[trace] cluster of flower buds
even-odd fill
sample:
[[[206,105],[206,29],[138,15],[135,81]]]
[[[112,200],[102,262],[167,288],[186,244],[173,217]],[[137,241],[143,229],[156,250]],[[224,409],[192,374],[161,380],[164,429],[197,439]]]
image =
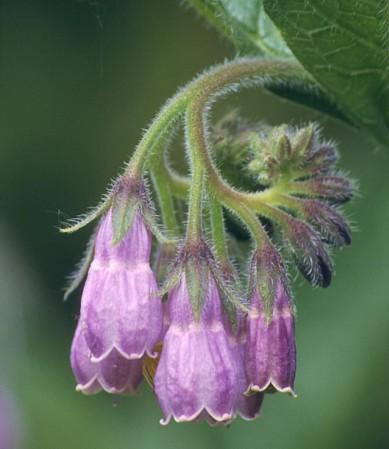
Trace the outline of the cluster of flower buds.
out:
[[[278,246],[285,247],[301,273],[311,284],[326,287],[330,284],[333,267],[327,248],[348,246],[351,242],[351,230],[342,213],[341,206],[352,198],[356,189],[355,184],[342,173],[336,170],[338,155],[334,142],[322,141],[318,127],[314,124],[298,129],[285,125],[272,128],[263,124],[253,126],[230,114],[217,125],[215,144],[223,166],[223,160],[230,164],[233,151],[240,162],[242,178],[250,190],[271,192],[272,198],[273,214],[267,217],[281,230],[282,238],[277,240],[277,235],[272,236]]]
[[[120,181],[100,222],[93,244],[93,259],[90,264],[82,296],[81,311],[71,350],[71,363],[77,382],[77,390],[90,395],[102,390],[117,394],[136,392],[144,376],[152,386],[163,413],[162,423],[205,420],[211,424],[229,424],[238,414],[245,419],[257,418],[265,394],[277,391],[293,394],[296,368],[295,311],[286,267],[290,255],[302,273],[312,284],[326,287],[331,279],[332,266],[327,247],[348,245],[351,240],[350,229],[338,208],[338,204],[352,198],[353,186],[345,177],[334,171],[337,155],[333,144],[320,142],[317,127],[310,125],[300,130],[283,127],[251,131],[246,127],[243,135],[237,135],[236,145],[246,149],[246,172],[259,190],[273,189],[269,218],[282,232],[264,236],[262,245],[253,252],[249,269],[248,295],[242,298],[234,272],[222,267],[203,237],[177,245],[176,255],[172,257],[172,245],[157,248],[159,266],[151,268],[153,228],[148,195],[143,183],[124,180]],[[172,259],[170,270],[166,271],[167,259]],[[156,283],[164,278],[161,289]]]

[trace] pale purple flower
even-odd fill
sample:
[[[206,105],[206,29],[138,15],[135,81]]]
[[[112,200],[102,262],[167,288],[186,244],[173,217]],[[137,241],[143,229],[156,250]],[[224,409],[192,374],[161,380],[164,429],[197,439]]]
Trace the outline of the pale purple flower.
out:
[[[248,417],[255,415],[255,404],[240,403],[247,383],[241,377],[244,372],[238,368],[236,357],[239,350],[232,347],[229,332],[225,324],[226,317],[224,315],[217,286],[214,280],[210,275],[205,292],[199,321],[195,319],[190,300],[185,274],[183,274],[180,283],[169,293],[168,306],[170,325],[164,339],[162,352],[154,380],[155,391],[165,418],[160,423],[167,424],[172,417],[178,422],[205,420],[212,424],[225,424],[230,422],[240,410]]]
[[[101,387],[110,392],[130,388],[138,383],[133,380],[138,378],[139,370],[139,363],[127,363],[131,361],[139,361],[144,355],[155,356],[154,347],[161,337],[162,327],[162,300],[156,295],[157,287],[155,277],[150,267],[151,234],[139,212],[136,213],[132,225],[122,240],[117,244],[113,244],[112,212],[110,210],[102,220],[96,237],[94,258],[90,266],[82,296],[78,335],[76,332],[72,348],[73,369],[79,382],[79,389],[86,392],[93,392],[97,385],[91,381],[95,374],[98,383]]]
[[[294,329],[294,318],[289,296],[283,283],[279,278],[275,285],[273,312],[270,321],[266,316],[261,296],[258,290],[254,291],[247,320],[248,330],[246,346],[246,370],[250,384],[249,391],[276,391],[287,392],[294,395],[294,383],[296,367],[296,353]]]

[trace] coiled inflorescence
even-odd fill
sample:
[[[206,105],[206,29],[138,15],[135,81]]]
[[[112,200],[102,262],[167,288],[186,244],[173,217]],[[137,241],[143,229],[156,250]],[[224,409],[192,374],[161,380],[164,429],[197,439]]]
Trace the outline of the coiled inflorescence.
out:
[[[300,129],[284,125],[273,128],[263,124],[253,126],[232,115],[208,131],[206,121],[207,104],[202,104],[204,91],[218,86],[214,78],[224,71],[222,66],[198,79],[164,109],[173,122],[186,110],[185,123],[192,178],[178,176],[159,156],[149,163],[163,223],[158,222],[144,174],[143,148],[138,149],[123,176],[119,178],[100,208],[70,230],[77,229],[97,216],[101,217],[84,270],[87,274],[81,301],[81,311],[71,350],[71,363],[79,391],[90,395],[102,390],[112,394],[135,393],[144,377],[152,387],[163,412],[161,423],[205,420],[211,424],[228,424],[238,415],[247,420],[258,417],[265,393],[278,391],[293,394],[296,369],[295,312],[288,271],[295,266],[313,286],[328,287],[334,266],[328,250],[351,244],[351,230],[339,207],[353,196],[355,187],[336,167],[338,155],[333,142],[322,142],[317,125],[310,124]],[[232,219],[231,212],[251,234],[254,247],[243,263],[236,267],[231,261],[231,251],[240,245],[225,229],[224,218]],[[155,150],[160,139],[166,147],[166,135],[174,128],[170,122],[168,129],[151,128],[141,141]],[[251,77],[254,70],[246,59],[242,61],[222,78],[224,83],[247,72]],[[178,219],[177,204],[189,199],[187,228]],[[262,61],[253,61],[261,68]],[[195,91],[196,82],[202,90]]]

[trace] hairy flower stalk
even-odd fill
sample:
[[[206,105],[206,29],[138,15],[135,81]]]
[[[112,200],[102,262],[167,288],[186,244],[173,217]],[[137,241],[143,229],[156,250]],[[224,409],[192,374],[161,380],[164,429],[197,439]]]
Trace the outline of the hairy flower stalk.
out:
[[[161,422],[206,421],[213,425],[230,423],[238,414],[246,420],[258,417],[265,393],[277,391],[293,394],[296,366],[295,311],[286,267],[296,267],[313,286],[327,287],[331,282],[333,267],[329,249],[350,245],[351,231],[340,207],[354,196],[355,185],[336,169],[338,154],[332,142],[323,141],[315,124],[296,129],[286,125],[273,128],[263,123],[253,125],[230,114],[227,126],[209,127],[207,115],[211,104],[219,95],[244,87],[294,83],[314,90],[318,88],[300,66],[288,60],[277,59],[245,58],[218,66],[201,75],[181,90],[164,106],[142,138],[124,172],[100,206],[90,214],[63,231],[73,232],[98,217],[102,217],[85,263],[71,285],[73,291],[87,271],[81,303],[81,312],[71,350],[71,363],[80,391],[90,395],[102,390],[111,393],[134,393],[145,376],[154,390],[164,416]],[[242,281],[231,261],[230,235],[226,232],[224,219],[231,212],[249,232],[254,245],[249,274],[249,291],[245,298],[240,292]],[[185,125],[185,140],[190,169],[190,177],[178,175],[170,167],[165,154],[170,138],[180,121]],[[147,171],[151,174],[162,223],[158,223],[143,180]],[[188,219],[183,233],[174,197],[187,203]],[[158,242],[152,255],[152,234]],[[158,290],[156,276],[162,288]]]

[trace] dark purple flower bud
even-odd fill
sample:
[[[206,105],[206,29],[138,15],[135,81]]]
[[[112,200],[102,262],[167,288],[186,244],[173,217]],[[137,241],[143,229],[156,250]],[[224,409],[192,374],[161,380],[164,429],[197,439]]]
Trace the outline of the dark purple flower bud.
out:
[[[79,325],[76,330],[71,349],[71,366],[77,381],[76,390],[89,395],[95,394],[103,389],[109,393],[113,394],[134,393],[138,387],[142,379],[142,359],[130,360],[124,358],[114,349],[105,359],[99,362],[91,362],[92,354],[86,343],[81,327]]]
[[[344,203],[352,199],[355,193],[355,185],[349,180],[341,176],[321,176],[299,182],[295,182],[290,185],[290,193],[292,193],[309,197],[319,197],[334,203]]]
[[[243,387],[226,326],[226,318],[222,309],[219,292],[214,279],[210,275],[207,284],[198,321],[193,311],[185,273],[183,273],[179,284],[170,292],[168,301],[170,324],[163,343],[163,348],[154,381],[156,394],[165,417],[161,424],[167,424],[172,417],[178,422],[200,420],[205,420],[212,424],[225,424],[230,422],[238,411],[238,402],[243,392]]]
[[[320,144],[319,148],[315,149],[304,163],[304,167],[309,173],[313,175],[329,173],[333,169],[336,164],[338,160],[338,155],[335,146],[332,144]]]
[[[159,284],[163,284],[163,283],[167,276],[175,259],[177,252],[177,248],[175,244],[167,243],[162,243],[158,248],[156,253],[155,262],[153,266],[153,270],[156,275],[157,280]]]
[[[289,296],[286,287],[281,279],[275,279],[276,285],[272,316],[270,321],[266,314],[261,296],[257,290],[252,296],[250,310],[248,316],[248,331],[246,347],[246,370],[250,385],[248,391],[269,392],[275,391],[285,392],[295,395],[293,388],[296,368],[296,352],[294,330],[294,318]]]
[[[151,235],[139,213],[134,218],[133,224],[121,242],[112,246],[113,233],[110,211],[101,223],[96,239],[95,256],[90,268],[82,296],[81,313],[80,323],[84,331],[87,344],[92,354],[92,360],[96,362],[104,360],[114,350],[127,359],[139,359],[146,353],[152,356],[154,347],[161,337],[162,323],[162,307],[161,300],[156,295],[157,287],[155,277],[149,265],[151,246]]]
[[[303,211],[306,219],[308,220],[316,227],[327,242],[335,246],[345,246],[351,244],[351,229],[340,213],[338,213],[334,207],[322,202],[314,200],[300,200],[302,205]]]
[[[331,260],[321,239],[319,234],[307,224],[299,220],[289,217],[287,225],[284,229],[286,238],[289,244],[297,265],[301,273],[312,285],[316,285],[324,288],[329,286],[332,278],[332,265]]]

